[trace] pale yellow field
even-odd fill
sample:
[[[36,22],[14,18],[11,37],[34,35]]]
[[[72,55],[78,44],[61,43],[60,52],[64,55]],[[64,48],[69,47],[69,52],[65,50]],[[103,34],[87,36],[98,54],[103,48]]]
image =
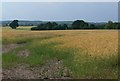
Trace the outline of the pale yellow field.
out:
[[[80,50],[80,52],[84,52],[91,55],[92,56],[109,56],[113,54],[117,54],[118,50],[118,32],[116,31],[111,31],[113,30],[109,31],[100,30],[92,31],[86,31],[82,30],[84,31],[80,30],[82,31],[72,31],[68,33],[67,32],[66,30],[66,35],[62,37],[58,38],[56,38],[53,40],[59,41],[63,41],[64,43],[64,44],[60,46],[62,47],[72,47],[76,48]]]
[[[54,42],[56,42],[54,41],[61,42],[63,43],[57,47],[61,48],[59,47],[63,48],[67,48],[71,47],[74,48],[79,49],[78,55],[79,53],[80,52],[90,54],[92,56],[110,56],[114,54],[117,54],[118,50],[118,31],[116,30],[62,30],[58,31],[60,30],[41,31],[37,31],[23,30],[13,30],[9,28],[3,28],[3,32],[2,33],[3,39],[6,39],[12,42],[12,41],[17,39],[32,38],[36,38],[49,37],[54,37],[52,38],[48,40]],[[58,36],[60,37],[55,37],[53,36]]]

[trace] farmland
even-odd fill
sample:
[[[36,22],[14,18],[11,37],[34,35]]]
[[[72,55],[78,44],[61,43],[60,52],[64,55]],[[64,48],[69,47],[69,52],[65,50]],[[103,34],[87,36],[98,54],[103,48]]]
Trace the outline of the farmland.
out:
[[[3,78],[20,78],[24,79],[29,78],[69,78],[92,79],[90,78],[97,79],[116,79],[118,75],[118,62],[117,64],[118,58],[118,31],[116,30],[53,30],[35,31],[31,31],[30,28],[32,27],[19,27],[15,30],[7,27],[3,27],[5,28],[2,28],[2,42],[3,46],[2,61],[3,72],[4,72]],[[24,73],[23,74],[20,72],[24,71]],[[32,75],[29,74],[31,73]]]

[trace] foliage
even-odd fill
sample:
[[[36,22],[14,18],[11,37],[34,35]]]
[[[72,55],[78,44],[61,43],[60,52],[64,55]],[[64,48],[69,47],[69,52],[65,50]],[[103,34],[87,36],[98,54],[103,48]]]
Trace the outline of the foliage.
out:
[[[12,29],[16,29],[16,27],[18,27],[19,26],[18,21],[18,20],[13,20],[9,25]]]
[[[72,28],[75,29],[84,29],[88,27],[88,23],[87,23],[82,20],[77,20],[72,23]]]
[[[48,22],[43,24],[43,23],[39,25],[36,27],[31,28],[31,30],[64,30],[77,29],[120,29],[120,23],[118,22],[116,22],[108,21],[108,23],[104,23],[96,24],[92,23],[94,24],[90,23],[88,23],[82,20],[78,20],[74,21],[71,25],[71,26],[66,25],[68,24],[58,24],[55,22]]]
[[[68,28],[69,27],[65,24],[61,25],[59,25],[55,22],[46,22],[48,23],[41,24],[36,27],[31,28],[31,30],[64,30]]]

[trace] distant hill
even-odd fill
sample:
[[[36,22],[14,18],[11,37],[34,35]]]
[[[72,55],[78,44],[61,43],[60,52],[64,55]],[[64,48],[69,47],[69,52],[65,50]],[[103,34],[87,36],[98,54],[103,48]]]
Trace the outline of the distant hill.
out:
[[[36,26],[42,23],[42,21],[19,21],[19,25],[22,26]]]
[[[19,20],[19,22],[18,22],[20,26],[36,26],[42,23],[46,23],[50,21],[27,21]],[[55,22],[59,24],[64,24],[71,25],[73,21],[53,21],[51,22]],[[9,22],[13,22],[11,21],[0,21],[0,25],[7,26],[11,23]]]
[[[18,22],[20,26],[36,26],[42,22],[43,21],[26,21],[20,20],[22,21],[18,20],[20,21]],[[13,21],[1,21],[0,24],[4,26],[8,26],[10,23],[11,22]]]
[[[67,26],[71,26],[71,24],[75,21],[42,21],[42,23],[53,22],[55,22],[62,25],[65,24],[69,25]]]
[[[71,26],[74,21],[29,21],[25,20],[27,21],[23,20],[19,20],[19,25],[22,26],[36,26],[42,23],[53,22],[55,22],[59,24],[68,24],[66,25]],[[11,21],[0,21],[0,25],[7,26],[8,26],[10,22],[13,22]],[[90,24],[98,25],[103,24],[105,24],[105,22],[94,22],[96,23],[92,22],[87,22]]]

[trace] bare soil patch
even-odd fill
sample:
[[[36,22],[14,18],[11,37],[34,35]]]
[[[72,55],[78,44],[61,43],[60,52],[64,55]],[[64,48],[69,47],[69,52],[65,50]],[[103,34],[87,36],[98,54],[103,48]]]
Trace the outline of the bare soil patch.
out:
[[[25,44],[9,44],[7,45],[2,45],[2,53],[5,53],[10,51],[18,47],[20,47],[24,45]]]
[[[66,78],[64,79],[69,78],[70,78],[70,70],[66,67],[63,66],[63,62],[61,61],[59,61],[56,59],[52,60],[50,60],[45,64],[41,66],[37,67],[30,67],[29,65],[25,64],[21,64],[15,65],[17,66],[10,69],[3,69],[2,73],[3,75],[3,79],[53,79],[51,78],[57,79]]]
[[[28,57],[30,54],[31,53],[27,50],[22,50],[18,52],[17,55],[17,56],[24,57]]]

